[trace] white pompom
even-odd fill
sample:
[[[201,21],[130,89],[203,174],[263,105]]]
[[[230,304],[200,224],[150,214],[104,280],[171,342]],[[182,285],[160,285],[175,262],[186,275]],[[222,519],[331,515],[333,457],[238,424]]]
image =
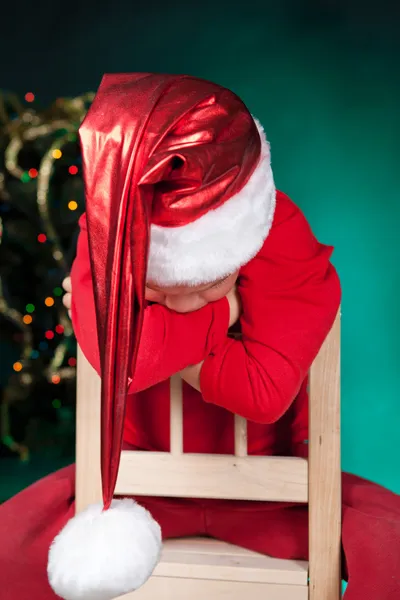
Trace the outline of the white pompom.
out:
[[[48,571],[49,582],[55,593],[65,600],[111,600],[125,593],[136,590],[145,583],[152,573],[159,559],[162,545],[160,527],[147,510],[131,499],[113,500],[110,510],[104,511],[101,504],[92,505],[69,521],[53,542],[49,550]]]

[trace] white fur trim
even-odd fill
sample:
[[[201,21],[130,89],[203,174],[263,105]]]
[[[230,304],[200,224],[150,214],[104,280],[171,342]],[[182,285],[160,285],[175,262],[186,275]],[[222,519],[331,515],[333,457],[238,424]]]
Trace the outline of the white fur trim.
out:
[[[148,511],[131,499],[113,500],[110,510],[104,511],[101,504],[92,505],[71,519],[54,541],[50,548],[48,564],[48,575],[50,584],[54,591],[65,600],[110,600],[137,589],[146,582],[152,573],[159,559],[161,548],[161,530]]]
[[[147,279],[161,286],[185,285],[197,285],[218,280],[234,272],[253,258],[260,250],[270,230],[274,214],[276,193],[270,161],[270,149],[262,125],[256,120],[257,127],[261,138],[261,154],[259,163],[244,188],[218,208],[209,212],[190,224],[180,227],[163,227],[152,224]]]

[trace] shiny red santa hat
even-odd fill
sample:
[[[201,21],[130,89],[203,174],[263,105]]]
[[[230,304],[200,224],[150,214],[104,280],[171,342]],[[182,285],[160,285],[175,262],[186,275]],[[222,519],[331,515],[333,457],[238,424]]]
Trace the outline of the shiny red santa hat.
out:
[[[221,86],[192,77],[141,73],[106,75],[80,129],[85,187],[89,245],[95,296],[102,377],[101,464],[103,504],[92,506],[69,522],[53,543],[49,556],[49,580],[56,593],[66,600],[108,600],[139,587],[148,579],[158,560],[161,546],[160,528],[147,512],[132,500],[113,500],[120,459],[128,380],[133,377],[145,306],[144,291],[147,280],[162,286],[195,285],[216,281],[234,272],[257,254],[270,231],[275,205],[275,190],[271,168],[269,147],[262,128],[235,94]]]

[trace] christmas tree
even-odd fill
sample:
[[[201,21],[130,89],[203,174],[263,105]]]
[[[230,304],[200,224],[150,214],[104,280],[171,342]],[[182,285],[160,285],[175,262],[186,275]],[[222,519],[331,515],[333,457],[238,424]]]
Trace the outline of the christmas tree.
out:
[[[10,93],[0,93],[0,323],[0,342],[2,365],[0,386],[1,394],[1,440],[0,455],[14,457],[18,460],[28,461],[33,453],[47,449],[54,455],[73,457],[75,396],[76,346],[70,321],[62,302],[62,281],[69,272],[75,252],[78,219],[84,210],[84,197],[77,130],[93,97],[92,93],[72,99],[59,99],[47,109],[36,108],[34,95],[28,92],[22,101]]]

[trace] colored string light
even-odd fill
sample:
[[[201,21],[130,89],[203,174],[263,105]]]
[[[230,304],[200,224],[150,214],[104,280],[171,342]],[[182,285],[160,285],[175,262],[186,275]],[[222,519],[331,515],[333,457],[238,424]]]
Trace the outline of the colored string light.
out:
[[[60,383],[61,379],[60,376],[56,375],[53,375],[51,379],[52,383],[56,385]]]
[[[10,124],[10,139],[5,151],[5,168],[8,173],[28,187],[36,185],[36,202],[43,229],[37,239],[39,243],[47,243],[46,248],[57,263],[57,277],[61,269],[65,275],[70,268],[64,257],[63,247],[53,221],[52,209],[55,203],[54,199],[50,194],[51,181],[59,158],[65,159],[64,145],[77,141],[76,130],[95,95],[90,93],[74,99],[59,99],[56,110],[53,106],[46,113],[38,114],[34,109],[14,100],[12,96],[6,98],[13,110],[4,120]],[[63,336],[51,345],[44,339],[38,344],[37,349],[32,349],[32,329],[28,327],[30,315],[10,310],[4,302],[0,281],[0,314],[9,317],[17,323],[23,332],[14,338],[24,343],[21,357],[21,365],[25,365],[25,360],[39,359],[42,352],[47,356],[52,355],[49,366],[46,370],[48,378],[59,384],[64,378],[75,377],[75,369],[70,366],[63,368],[63,361],[67,359],[68,337],[72,335],[72,326],[59,302],[56,308],[59,313],[59,322],[65,328]],[[47,140],[53,136],[53,143],[41,158],[40,167],[23,169],[20,164],[20,158],[26,146],[39,137]],[[70,175],[77,175],[81,170],[82,159],[76,157],[67,168]],[[52,296],[62,296],[63,292],[60,286],[48,294]],[[36,96],[29,91],[25,96],[25,102],[33,102]],[[10,206],[4,202],[0,207],[0,214],[10,210]],[[3,105],[4,94],[0,93],[0,112]],[[27,377],[23,378],[26,368],[21,373],[21,381],[27,382]],[[36,307],[32,304],[26,312],[34,312]],[[7,423],[3,428],[5,437],[8,435]],[[46,340],[55,338],[51,330]],[[0,188],[2,188],[2,177],[0,173]]]
[[[77,362],[76,358],[71,357],[71,358],[68,359],[68,362],[69,366],[74,367],[76,366]]]
[[[51,340],[54,338],[54,332],[49,330],[50,331],[46,331],[45,335],[46,339]]]
[[[61,401],[58,399],[54,399],[52,402],[53,407],[56,409],[62,408],[61,407]]]
[[[55,329],[57,334],[61,334],[60,335],[64,333],[64,327],[61,325],[57,325]]]
[[[69,210],[74,211],[78,208],[78,203],[76,201],[72,200],[68,203],[68,206]]]
[[[28,325],[32,323],[33,319],[31,315],[24,315],[23,320],[24,324]]]
[[[48,308],[49,307],[53,306],[55,302],[54,299],[55,298],[49,297],[48,296],[45,300],[45,304]]]
[[[13,366],[14,371],[19,372],[22,370],[23,366],[21,362],[15,362]]]
[[[35,310],[35,306],[31,303],[30,303],[26,305],[26,311],[29,313],[33,313]]]

